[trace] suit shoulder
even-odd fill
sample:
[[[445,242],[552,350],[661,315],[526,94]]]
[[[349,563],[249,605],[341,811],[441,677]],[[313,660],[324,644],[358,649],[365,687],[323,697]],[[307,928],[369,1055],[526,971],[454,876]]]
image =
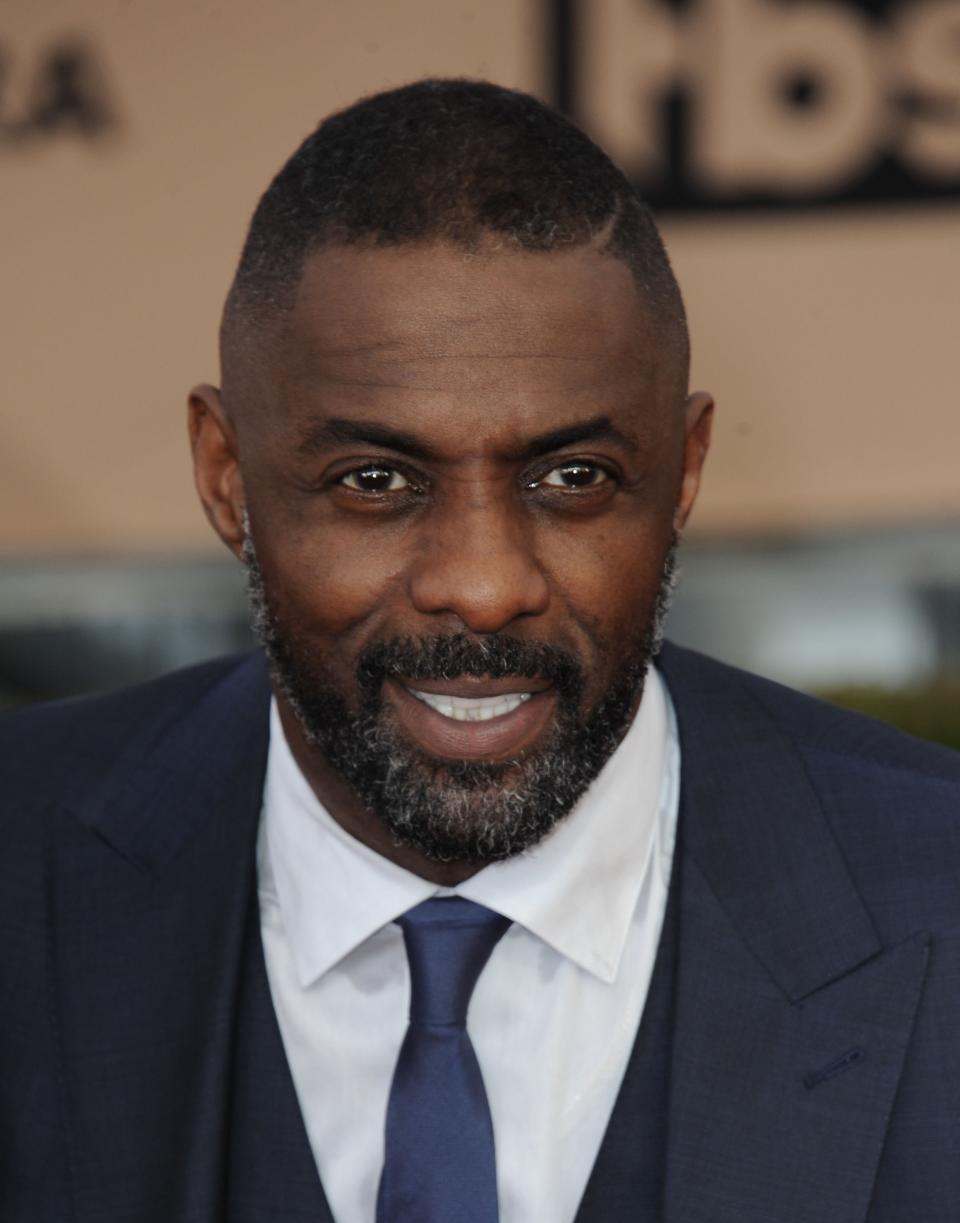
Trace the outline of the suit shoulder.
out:
[[[664,652],[663,669],[677,705],[682,749],[684,717],[695,749],[743,756],[736,771],[744,788],[764,779],[773,820],[781,772],[796,799],[798,775],[789,768],[791,760],[801,767],[809,785],[808,798],[816,803],[883,941],[892,946],[921,930],[954,933],[960,926],[956,879],[960,873],[960,754],[903,733],[879,721],[844,710],[775,683],[689,652],[672,648]]]
[[[960,753],[938,744],[917,738],[877,719],[847,710],[762,677],[685,649],[672,646],[665,651],[665,672],[669,681],[672,674],[688,679],[702,676],[705,683],[745,696],[761,706],[782,732],[802,754],[832,759],[839,765],[845,758],[856,771],[898,772],[913,773],[918,781],[926,778],[933,784],[960,785]]]
[[[104,694],[35,704],[0,714],[0,773],[6,780],[6,795],[51,797],[68,786],[74,792],[111,766],[132,743],[151,739],[237,669],[252,662],[256,655],[244,654],[219,658],[167,674],[137,685]]]

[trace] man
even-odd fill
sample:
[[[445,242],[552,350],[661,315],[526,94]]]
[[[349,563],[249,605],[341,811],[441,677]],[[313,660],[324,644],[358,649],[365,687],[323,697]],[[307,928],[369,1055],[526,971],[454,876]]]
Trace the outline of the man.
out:
[[[687,391],[688,345],[681,299],[650,215],[619,172],[580,132],[530,98],[481,83],[435,81],[372,97],[323,123],[280,172],[258,206],[223,317],[221,390],[201,385],[189,397],[198,492],[215,531],[246,566],[263,654],[209,664],[126,693],[12,715],[3,730],[4,852],[0,866],[0,1217],[7,1223],[479,1220],[842,1223],[957,1220],[959,1210],[960,770],[955,756],[686,652],[659,645],[677,539],[692,509],[709,440],[712,401]]]

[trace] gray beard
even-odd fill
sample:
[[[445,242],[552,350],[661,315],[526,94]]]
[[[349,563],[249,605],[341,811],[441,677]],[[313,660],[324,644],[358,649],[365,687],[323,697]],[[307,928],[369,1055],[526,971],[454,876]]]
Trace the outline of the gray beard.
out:
[[[650,623],[617,665],[617,679],[587,715],[578,713],[585,680],[580,662],[568,651],[498,633],[475,639],[465,634],[393,639],[368,646],[357,662],[360,711],[353,711],[321,659],[314,658],[273,609],[246,520],[244,556],[253,626],[269,658],[274,677],[308,740],[347,781],[368,810],[386,826],[396,844],[411,847],[433,862],[484,864],[515,856],[540,841],[569,812],[600,771],[628,729],[650,663],[660,649],[667,612],[677,578],[677,537],[672,541]],[[508,676],[547,676],[558,690],[558,709],[555,725],[543,746],[517,759],[497,762],[441,760],[426,754],[403,736],[381,694],[385,679],[398,674],[408,679],[454,679],[464,674],[500,678]]]

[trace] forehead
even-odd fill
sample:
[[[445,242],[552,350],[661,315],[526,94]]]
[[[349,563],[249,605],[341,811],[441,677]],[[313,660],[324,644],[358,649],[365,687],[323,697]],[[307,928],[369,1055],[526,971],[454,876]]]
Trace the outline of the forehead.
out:
[[[546,421],[563,424],[565,414],[655,415],[670,379],[669,356],[661,350],[628,266],[588,246],[550,253],[507,250],[468,251],[445,244],[366,249],[331,246],[309,257],[295,299],[272,364],[275,402],[284,424],[305,413],[384,412],[438,429],[441,419],[453,429],[540,428]]]

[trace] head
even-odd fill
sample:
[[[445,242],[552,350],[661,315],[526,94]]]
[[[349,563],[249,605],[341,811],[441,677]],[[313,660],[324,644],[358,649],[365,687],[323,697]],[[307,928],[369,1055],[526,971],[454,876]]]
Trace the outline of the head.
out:
[[[257,623],[271,659],[284,726],[298,760],[331,812],[356,835],[423,873],[462,875],[533,844],[569,811],[622,738],[639,701],[646,669],[657,648],[677,539],[693,504],[709,438],[710,398],[687,393],[688,342],[682,301],[652,217],[623,176],[587,137],[534,99],[483,83],[430,80],[368,99],[324,122],[282,169],[258,205],[225,310],[221,334],[222,392],[204,385],[191,395],[191,424],[198,488],[215,530],[247,566]]]

